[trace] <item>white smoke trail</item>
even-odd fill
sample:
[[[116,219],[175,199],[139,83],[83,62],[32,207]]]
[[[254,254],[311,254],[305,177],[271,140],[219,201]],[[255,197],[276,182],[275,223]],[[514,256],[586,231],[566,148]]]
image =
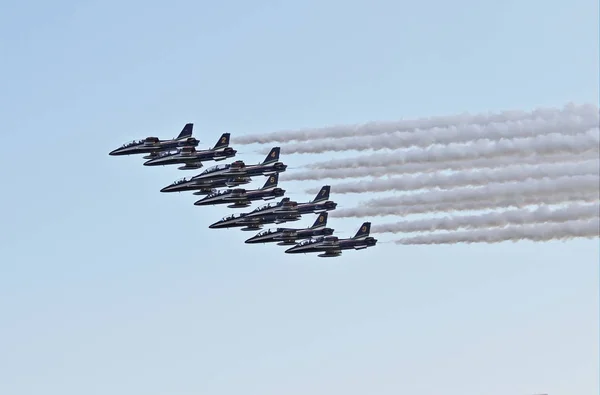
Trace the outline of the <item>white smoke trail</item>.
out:
[[[590,152],[600,152],[600,142],[599,129],[595,128],[586,132],[572,136],[553,134],[530,138],[507,140],[492,142],[481,140],[467,144],[451,144],[444,146],[433,146],[427,149],[419,149],[402,151],[386,154],[374,154],[352,158],[332,160],[308,164],[307,167],[315,169],[331,169],[386,166],[410,163],[424,163],[441,162],[462,160],[466,161],[486,157],[486,158],[512,155],[516,157],[526,157],[532,155],[561,153],[580,154]]]
[[[433,188],[449,189],[459,186],[479,186],[491,183],[504,183],[512,181],[523,181],[531,179],[554,178],[581,175],[600,175],[600,159],[583,162],[567,163],[551,163],[539,165],[531,165],[525,166],[518,164],[499,169],[474,171],[465,171],[452,174],[429,173],[401,176],[392,178],[344,183],[331,186],[337,194],[356,193],[364,193],[388,191],[400,191]],[[305,191],[310,194],[317,193],[320,188],[310,188]]]
[[[286,143],[292,141],[305,141],[329,138],[354,137],[361,135],[380,135],[402,131],[410,131],[416,129],[428,129],[438,127],[447,127],[455,125],[472,124],[484,125],[496,122],[520,121],[530,119],[548,119],[552,120],[564,114],[587,116],[598,116],[598,106],[591,104],[578,105],[569,103],[561,108],[539,108],[529,112],[520,110],[494,113],[483,113],[474,115],[466,114],[443,116],[386,122],[373,122],[355,125],[341,125],[329,127],[298,130],[286,130],[263,134],[232,137],[232,144],[242,145],[247,144]]]
[[[331,169],[321,169],[307,170],[296,172],[287,172],[280,175],[281,181],[299,181],[329,179],[342,179],[366,177],[381,177],[396,174],[404,174],[425,173],[446,170],[485,169],[491,169],[516,164],[530,165],[548,163],[566,163],[598,159],[598,153],[591,151],[577,155],[570,154],[540,155],[534,155],[522,158],[518,158],[518,162],[512,157],[479,158],[471,161],[457,161],[422,163],[408,163],[401,165],[384,166]],[[310,189],[311,193],[316,193],[317,189]]]
[[[599,200],[598,191],[594,190],[586,191],[563,191],[547,196],[541,195],[519,196],[515,196],[498,200],[485,200],[465,202],[446,202],[430,204],[424,204],[409,206],[369,207],[360,207],[340,209],[330,212],[329,216],[333,218],[357,218],[391,216],[403,216],[413,214],[420,214],[430,212],[444,212],[471,211],[512,207],[521,208],[532,205],[551,204],[559,204],[567,202],[596,202]]]
[[[406,238],[395,241],[396,244],[408,245],[472,243],[482,242],[485,243],[496,243],[506,241],[517,241],[528,240],[537,242],[555,240],[567,240],[575,238],[596,238],[599,234],[600,221],[597,217],[593,219],[571,221],[560,223],[551,223],[528,225],[515,225],[504,228],[487,229],[483,229],[468,231],[460,231],[443,234],[431,234]]]
[[[584,202],[595,202],[600,200],[598,189],[600,185],[597,179],[588,184],[583,180],[578,185],[574,185],[565,183],[551,187],[540,188],[527,191],[519,190],[520,185],[510,188],[510,192],[497,196],[490,194],[480,196],[478,200],[460,200],[460,195],[472,189],[453,191],[436,191],[411,195],[406,195],[406,197],[433,195],[433,199],[419,199],[424,201],[418,203],[364,206],[364,204],[357,207],[337,209],[330,212],[329,217],[346,218],[357,218],[394,215],[399,216],[432,212],[468,211],[512,207],[522,208],[530,205],[549,204],[556,204],[579,201]],[[444,197],[451,198],[445,201]]]
[[[600,181],[598,176],[590,175],[581,175],[579,176],[569,176],[552,179],[546,179],[509,183],[492,183],[476,188],[465,187],[448,190],[435,191],[373,199],[363,202],[362,205],[371,207],[407,205],[430,204],[445,202],[458,202],[501,199],[513,196],[540,195],[550,195],[557,192],[567,190],[584,191],[593,190],[597,192],[600,187]]]
[[[535,137],[555,133],[570,135],[584,132],[599,125],[599,115],[584,117],[568,114],[556,120],[535,119],[480,125],[475,124],[465,125],[458,125],[442,128],[434,128],[425,130],[419,129],[409,132],[398,132],[384,136],[357,136],[348,138],[325,140],[317,140],[287,145],[283,149],[284,154],[307,153],[320,153],[329,152],[397,149],[413,147],[426,147],[436,144],[462,143],[480,139],[485,139],[489,141],[496,141],[501,139]],[[258,151],[264,154],[268,154],[271,148]]]
[[[552,209],[547,206],[542,206],[533,210],[527,209],[516,209],[499,212],[491,212],[477,215],[455,216],[407,221],[386,224],[372,225],[371,233],[399,233],[420,232],[440,230],[454,230],[462,228],[471,229],[491,227],[503,227],[507,225],[552,222],[563,222],[580,219],[596,218],[600,217],[600,203],[596,202],[592,205],[578,204],[571,204],[565,207]]]

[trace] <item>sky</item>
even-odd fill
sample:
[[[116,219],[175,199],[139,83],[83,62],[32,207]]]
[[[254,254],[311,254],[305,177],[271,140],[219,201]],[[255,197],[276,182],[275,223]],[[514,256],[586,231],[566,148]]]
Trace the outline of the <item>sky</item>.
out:
[[[209,225],[232,211],[222,207],[194,207],[192,194],[160,194],[159,189],[188,174],[173,167],[144,167],[140,157],[108,157],[108,152],[133,138],[176,136],[186,122],[194,122],[201,148],[212,146],[223,131],[238,135],[338,124],[487,111],[561,106],[568,102],[598,104],[598,4],[591,0],[427,1],[232,1],[28,1],[4,0],[0,6],[0,128],[6,148],[0,160],[4,187],[0,200],[0,392],[11,395],[240,394],[399,394],[494,395],[547,393],[553,395],[598,394],[598,240],[457,245],[401,246],[384,242],[395,238],[382,235],[376,248],[347,252],[332,261],[309,255],[289,256],[276,246],[244,245],[249,232],[207,229]],[[363,220],[338,218],[332,225],[342,237],[352,236]],[[302,192],[320,182],[287,182],[288,195],[302,202],[312,198]],[[250,146],[239,146],[238,158],[253,164],[264,159]],[[293,172],[305,159],[299,154],[282,157]],[[332,192],[332,198],[345,208],[350,198]],[[295,224],[311,225],[312,216]]]

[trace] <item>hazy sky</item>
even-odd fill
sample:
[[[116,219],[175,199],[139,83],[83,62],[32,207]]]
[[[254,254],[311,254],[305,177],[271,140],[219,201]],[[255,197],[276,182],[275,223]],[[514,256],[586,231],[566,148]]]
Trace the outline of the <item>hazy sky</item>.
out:
[[[179,177],[196,174],[171,167],[145,168],[140,157],[108,157],[108,152],[129,140],[150,136],[175,137],[186,122],[193,122],[202,148],[212,146],[223,131],[238,135],[304,127],[494,110],[560,106],[569,101],[598,103],[598,5],[594,0],[464,1],[284,1],[56,1],[52,2],[4,0],[0,6],[0,128],[3,138],[0,246],[0,393],[10,395],[162,395],[231,394],[282,395],[329,394],[496,395],[546,393],[553,395],[594,394],[598,393],[598,241],[438,246],[400,246],[385,242],[396,237],[380,236],[377,248],[348,252],[338,259],[285,255],[281,247],[242,244],[252,232],[209,230],[207,226],[232,211],[223,207],[194,207],[191,194],[161,194],[158,190]],[[282,186],[300,202],[313,198],[301,192],[321,182],[289,182]],[[346,237],[352,235],[363,220],[337,219],[329,224]],[[239,158],[252,163],[263,159],[250,147],[239,147]],[[306,159],[293,155],[282,157],[292,170]],[[332,191],[332,197],[344,208],[351,200]],[[311,215],[296,225],[311,225]]]

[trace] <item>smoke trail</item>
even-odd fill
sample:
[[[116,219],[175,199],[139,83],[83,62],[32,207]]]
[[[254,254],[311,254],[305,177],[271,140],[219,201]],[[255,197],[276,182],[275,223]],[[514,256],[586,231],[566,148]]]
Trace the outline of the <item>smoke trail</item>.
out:
[[[483,169],[491,169],[516,164],[515,157],[505,157],[487,158],[483,157],[469,161],[458,161],[423,163],[408,163],[400,165],[331,169],[318,169],[295,172],[287,172],[280,175],[281,181],[297,181],[331,179],[342,179],[366,177],[379,177],[396,174],[404,174],[425,173],[446,170]],[[534,155],[527,157],[519,158],[518,164],[526,165],[541,164],[546,162],[551,163],[563,163],[574,162],[598,159],[598,153],[590,151],[577,155],[569,154],[541,155]],[[311,189],[309,193],[316,193],[316,189]]]
[[[524,181],[530,179],[554,178],[570,176],[595,174],[600,176],[600,161],[598,159],[582,162],[565,164],[561,163],[551,163],[540,165],[533,165],[525,166],[518,164],[499,169],[475,171],[467,171],[451,174],[429,173],[402,176],[393,178],[354,182],[339,184],[332,187],[338,194],[353,193],[367,193],[374,192],[415,190],[429,188],[436,188],[446,189],[461,186],[479,186],[491,183],[504,183],[512,181]],[[310,194],[317,193],[320,188],[310,188],[305,191]]]
[[[471,229],[490,227],[503,227],[507,225],[552,222],[563,222],[580,219],[595,218],[600,217],[600,204],[597,202],[591,205],[573,204],[562,208],[552,209],[546,206],[539,207],[534,210],[526,209],[516,209],[499,212],[491,212],[478,215],[456,216],[448,216],[441,218],[424,219],[408,221],[402,221],[388,224],[372,225],[371,233],[398,233],[419,232],[441,230],[454,230],[462,228]]]
[[[556,120],[536,119],[506,122],[502,123],[492,123],[484,126],[475,124],[465,125],[459,125],[442,128],[434,128],[426,130],[419,129],[409,132],[397,132],[384,137],[378,136],[357,136],[348,138],[325,140],[317,140],[287,145],[283,149],[285,154],[304,153],[319,153],[328,152],[396,149],[414,147],[426,147],[436,144],[462,143],[480,139],[485,139],[489,141],[496,141],[501,139],[535,137],[554,133],[558,133],[570,135],[584,132],[598,126],[600,120],[597,113],[596,116],[586,117],[567,115]],[[271,148],[266,148],[258,152],[268,154]]]
[[[330,212],[329,217],[348,218],[356,218],[390,216],[403,216],[413,214],[420,214],[430,212],[444,212],[471,211],[512,207],[521,208],[532,205],[551,204],[559,204],[567,202],[596,202],[599,200],[598,191],[593,190],[575,192],[567,191],[558,192],[552,195],[546,196],[542,195],[520,196],[516,196],[497,200],[484,200],[468,202],[446,202],[430,204],[424,204],[409,206],[369,207],[361,207],[340,209]]]
[[[448,190],[434,191],[382,198],[371,199],[361,204],[372,207],[423,204],[430,204],[442,202],[459,202],[485,200],[501,199],[512,196],[539,195],[550,195],[559,191],[571,190],[582,191],[590,190],[598,191],[600,187],[600,181],[597,175],[581,175],[529,181],[509,183],[492,183],[476,188],[465,187]]]
[[[484,229],[469,231],[461,231],[444,234],[433,234],[406,238],[395,241],[396,244],[410,245],[423,244],[441,244],[474,243],[478,242],[489,243],[496,243],[504,241],[515,241],[527,240],[539,242],[543,241],[558,240],[566,240],[576,238],[594,238],[599,236],[600,219],[596,218],[594,219],[569,221],[561,223],[552,223],[528,225],[516,225],[498,229]]]
[[[493,142],[482,140],[467,144],[451,144],[444,146],[433,146],[427,149],[420,149],[396,152],[387,154],[374,154],[358,157],[325,161],[308,164],[307,167],[315,169],[331,169],[386,166],[410,163],[422,163],[441,162],[461,160],[466,161],[486,157],[486,158],[512,155],[518,157],[525,157],[535,154],[544,154],[563,153],[580,154],[590,152],[600,152],[599,128],[595,128],[585,133],[569,136],[558,134],[553,134],[531,138],[504,140]]]
[[[586,116],[598,116],[598,107],[592,104],[578,105],[569,103],[561,108],[539,108],[529,112],[520,110],[514,111],[505,111],[497,113],[465,114],[424,118],[386,122],[375,122],[353,125],[341,125],[323,128],[296,130],[286,130],[263,134],[232,137],[232,143],[240,145],[257,143],[261,144],[272,143],[284,143],[292,141],[305,141],[318,139],[348,137],[363,135],[381,135],[401,131],[410,131],[416,129],[428,129],[438,127],[445,127],[464,124],[475,124],[484,125],[496,122],[518,121],[538,118],[554,120],[564,114]]]
[[[399,216],[432,212],[468,211],[498,208],[515,207],[520,208],[531,205],[544,204],[557,204],[571,201],[594,202],[599,201],[598,180],[594,182],[588,185],[583,183],[575,190],[570,189],[571,185],[557,185],[556,189],[548,188],[544,190],[535,190],[528,194],[517,192],[513,194],[508,193],[504,196],[497,196],[491,195],[483,196],[478,200],[471,200],[461,201],[457,195],[450,195],[449,191],[434,191],[429,194],[447,194],[454,198],[445,202],[442,196],[437,195],[435,201],[409,204],[362,206],[338,209],[329,213],[329,217],[346,218],[357,218],[394,215]],[[428,194],[417,194],[419,196]]]

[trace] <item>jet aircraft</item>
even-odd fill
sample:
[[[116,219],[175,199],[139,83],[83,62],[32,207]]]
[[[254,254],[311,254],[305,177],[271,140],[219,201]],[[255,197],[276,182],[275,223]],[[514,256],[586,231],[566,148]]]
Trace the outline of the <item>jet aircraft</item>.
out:
[[[375,246],[378,240],[370,236],[369,237],[371,224],[370,222],[364,222],[361,226],[355,236],[351,238],[341,239],[335,236],[327,236],[306,240],[284,251],[291,254],[306,253],[320,253],[317,257],[336,257],[341,255],[343,250],[348,250],[352,249],[359,250]]]
[[[192,195],[208,195],[217,192],[218,188],[233,187],[250,183],[252,179],[248,177],[235,177],[228,179],[218,180],[196,181],[193,177],[190,179],[182,178],[165,187],[160,190],[162,192],[173,192],[196,191]]]
[[[245,243],[249,244],[266,243],[277,242],[277,245],[283,246],[288,245],[295,245],[297,240],[312,238],[316,236],[328,236],[333,234],[334,229],[326,227],[327,224],[328,212],[319,214],[313,225],[309,228],[298,229],[290,228],[278,228],[275,230],[266,230],[246,240]]]
[[[329,198],[331,186],[325,184],[320,190],[312,201],[303,203],[298,203],[298,210],[299,214],[318,213],[335,210],[338,204],[328,199]]]
[[[280,151],[280,147],[273,147],[262,163],[254,165],[247,165],[241,160],[236,161],[228,165],[220,166],[215,166],[194,177],[193,180],[202,180],[204,181],[218,179],[225,179],[237,176],[251,177],[263,175],[267,176],[285,172],[287,165],[279,161]]]
[[[230,204],[226,207],[233,208],[241,208],[249,206],[252,201],[261,200],[269,200],[285,195],[285,190],[277,186],[278,182],[278,173],[269,177],[262,188],[253,190],[237,189],[231,189],[211,194],[195,202],[194,205],[200,206],[203,205],[207,205]]]
[[[251,176],[264,174],[255,171],[250,174],[244,169],[245,165],[243,161],[238,160],[228,164],[224,164],[216,165],[189,179],[181,179],[162,189],[161,192],[177,192],[193,190],[200,190],[194,195],[206,194],[213,193],[215,188],[228,187],[234,187],[248,183],[252,180]],[[275,162],[280,154],[271,152],[264,161],[262,165],[255,165],[260,166],[269,165],[273,160],[271,156],[275,158]],[[265,171],[264,175],[270,175],[271,173]]]
[[[219,161],[227,158],[234,157],[237,151],[229,147],[230,133],[224,133],[219,139],[214,147],[206,150],[196,150],[195,147],[184,147],[173,153],[160,154],[159,156],[144,163],[145,166],[160,166],[178,164],[184,164],[177,169],[186,170],[197,169],[203,167],[202,161]]]
[[[298,203],[294,201],[290,201],[290,197],[284,197],[280,202],[276,203],[270,203],[257,208],[250,212],[246,214],[245,218],[248,219],[255,217],[264,217],[268,215],[277,214],[281,213],[292,214],[300,216],[300,214],[297,209]]]
[[[171,139],[161,140],[157,137],[146,137],[145,139],[135,140],[120,147],[110,152],[109,155],[114,156],[118,156],[140,154],[150,154],[143,157],[145,159],[151,159],[156,157],[163,152],[169,152],[172,150],[185,147],[195,147],[200,143],[196,138],[192,137],[193,127],[193,123],[187,123],[183,128],[178,137]]]
[[[209,228],[214,229],[234,228],[238,227],[243,231],[254,231],[262,229],[263,225],[268,224],[277,224],[298,221],[301,217],[297,212],[297,203],[288,199],[290,198],[285,198],[275,204],[272,203],[258,208],[249,213],[243,213],[226,217],[210,225]]]

